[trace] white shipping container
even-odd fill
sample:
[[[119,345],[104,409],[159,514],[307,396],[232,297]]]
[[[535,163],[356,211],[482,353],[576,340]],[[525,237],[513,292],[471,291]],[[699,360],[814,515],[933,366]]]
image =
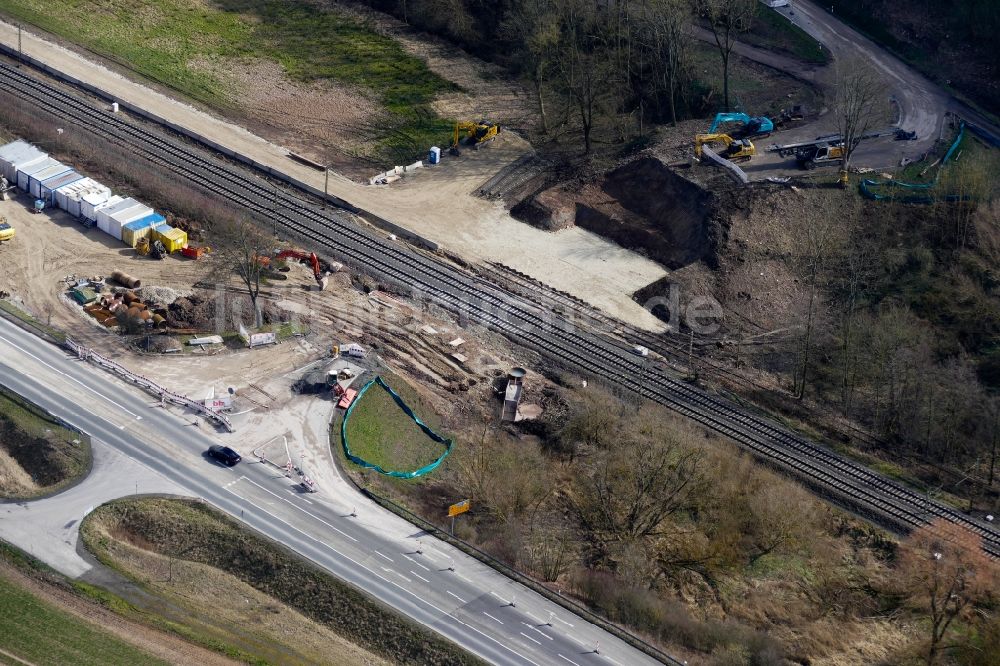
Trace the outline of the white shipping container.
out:
[[[114,204],[123,199],[111,194],[110,190],[105,188],[104,190],[89,193],[81,197],[81,217],[92,222],[96,221],[97,211],[103,206],[107,205],[115,199]]]
[[[40,198],[44,199],[52,205],[56,205],[56,198],[55,191],[62,187],[78,182],[84,177],[74,170],[70,170],[54,178],[42,182],[40,188]]]
[[[110,234],[110,229],[111,217],[116,214],[142,205],[134,199],[129,198],[122,200],[115,204],[104,207],[97,211],[97,225],[100,230],[106,233]]]
[[[29,177],[29,182],[28,191],[34,199],[43,198],[41,189],[42,183],[48,180],[59,176],[72,170],[64,164],[56,162],[56,163],[47,168],[32,174]]]
[[[18,140],[0,147],[0,174],[6,178],[11,185],[16,185],[17,166],[25,167],[47,158],[48,155],[32,145],[22,140]]]
[[[122,227],[128,223],[153,214],[153,209],[140,203],[138,206],[112,215],[109,222],[109,228],[107,233],[118,240],[122,240]]]
[[[38,173],[60,163],[56,160],[47,157],[40,161],[33,162],[29,165],[18,166],[16,180],[17,187],[26,192],[29,192],[29,180],[31,175]]]
[[[101,212],[110,208],[117,206],[123,202],[125,198],[117,195],[113,195],[108,200],[94,208],[94,217],[88,219],[91,219],[96,223]]]
[[[54,191],[56,206],[59,208],[68,212],[75,217],[81,216],[81,201],[84,196],[107,189],[92,179],[87,177],[81,179],[58,188]]]

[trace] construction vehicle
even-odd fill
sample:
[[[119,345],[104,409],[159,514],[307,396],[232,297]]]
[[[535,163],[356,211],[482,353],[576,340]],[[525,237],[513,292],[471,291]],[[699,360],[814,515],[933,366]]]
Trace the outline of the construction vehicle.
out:
[[[456,122],[454,128],[452,144],[449,151],[453,155],[460,155],[459,147],[460,141],[464,138],[467,144],[472,145],[473,149],[477,150],[482,145],[496,138],[500,130],[500,126],[484,120],[477,122]]]
[[[744,113],[718,113],[708,129],[709,134],[716,133],[720,124],[738,122],[743,123],[742,127],[728,132],[734,138],[748,138],[760,136],[768,136],[774,129],[774,124],[772,120],[766,117],[752,117]]]
[[[695,136],[695,154],[699,159],[702,155],[702,145],[706,143],[723,142],[726,146],[725,150],[719,154],[726,159],[733,161],[744,160],[749,160],[757,153],[754,144],[748,139],[734,139],[727,134],[714,133],[716,134],[700,134]]]
[[[821,143],[796,149],[795,156],[798,167],[807,170],[811,170],[821,166],[825,166],[837,164],[844,156],[844,147],[843,142],[838,142],[834,143]]]
[[[274,256],[275,260],[279,260],[287,258],[294,258],[311,266],[313,270],[315,279],[319,290],[323,290],[327,287],[328,280],[321,266],[318,256],[313,252],[308,253],[301,250],[287,249],[276,252]]]
[[[0,216],[0,242],[9,241],[15,236],[15,229],[7,222],[6,217]]]

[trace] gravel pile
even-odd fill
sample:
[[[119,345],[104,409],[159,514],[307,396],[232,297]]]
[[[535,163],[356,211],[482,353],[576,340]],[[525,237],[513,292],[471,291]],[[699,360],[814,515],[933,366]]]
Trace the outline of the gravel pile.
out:
[[[136,294],[147,304],[155,304],[161,306],[168,306],[176,301],[178,298],[188,296],[193,292],[189,291],[183,292],[167,287],[145,286],[136,290]]]

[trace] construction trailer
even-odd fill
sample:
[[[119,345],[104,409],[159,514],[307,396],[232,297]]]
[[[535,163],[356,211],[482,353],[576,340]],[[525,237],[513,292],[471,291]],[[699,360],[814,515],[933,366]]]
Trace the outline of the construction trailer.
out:
[[[126,224],[154,215],[155,213],[151,207],[140,204],[140,206],[123,211],[111,216],[109,223],[108,234],[119,240],[123,240],[123,229]]]
[[[112,217],[118,214],[131,210],[140,210],[145,208],[144,204],[132,198],[126,198],[114,204],[103,207],[97,211],[97,227],[103,232],[110,235],[111,231]],[[119,228],[119,240],[120,238],[120,226]]]
[[[81,197],[81,212],[80,217],[92,224],[96,223],[97,213],[100,209],[106,206],[112,205],[123,200],[123,198],[117,195],[113,195],[110,190],[106,189],[89,193]]]
[[[153,213],[126,223],[122,228],[122,235],[121,240],[126,244],[134,248],[137,246],[140,240],[149,237],[154,227],[164,224],[165,220],[164,216],[154,212]]]
[[[57,162],[47,168],[32,174],[28,179],[28,186],[27,190],[34,199],[40,199],[48,202],[42,191],[43,184],[48,181],[54,181],[63,175],[72,172],[71,168],[64,164]]]
[[[47,159],[48,155],[34,146],[24,141],[18,140],[0,147],[0,174],[8,180],[11,184],[16,185],[17,181],[17,173],[19,169],[26,168]]]
[[[106,198],[111,196],[110,189],[94,180],[86,177],[55,190],[56,206],[77,218],[83,217],[83,199],[89,196],[102,196]]]
[[[16,184],[18,188],[25,192],[30,192],[30,179],[33,175],[50,169],[54,166],[61,166],[61,163],[54,159],[46,156],[43,160],[33,162],[29,165],[17,168],[16,180]]]

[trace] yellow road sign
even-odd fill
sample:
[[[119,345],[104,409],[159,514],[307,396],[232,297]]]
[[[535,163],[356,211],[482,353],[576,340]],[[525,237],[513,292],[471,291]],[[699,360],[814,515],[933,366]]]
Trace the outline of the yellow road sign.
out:
[[[471,501],[467,499],[449,506],[448,509],[448,516],[453,517],[466,512],[470,510],[471,506]]]

